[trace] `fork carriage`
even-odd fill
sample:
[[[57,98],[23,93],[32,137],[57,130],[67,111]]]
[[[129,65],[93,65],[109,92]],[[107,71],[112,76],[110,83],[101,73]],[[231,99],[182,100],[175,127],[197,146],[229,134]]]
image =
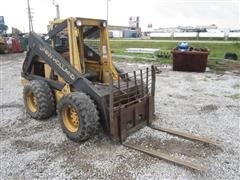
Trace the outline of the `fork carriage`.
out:
[[[145,126],[150,125],[154,115],[154,109],[155,75],[155,71],[154,66],[149,67],[144,70],[133,71],[132,73],[126,73],[119,75],[115,81],[111,77],[109,85],[110,92],[109,99],[109,107],[110,131],[111,136],[115,139],[119,139],[120,141],[124,141],[128,135]]]

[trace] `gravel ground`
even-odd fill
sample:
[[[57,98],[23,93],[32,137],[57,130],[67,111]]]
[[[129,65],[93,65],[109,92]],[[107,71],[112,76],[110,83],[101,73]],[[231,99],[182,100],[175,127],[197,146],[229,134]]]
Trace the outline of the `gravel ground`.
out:
[[[157,75],[156,94],[156,120],[153,125],[159,126],[183,129],[200,135],[210,137],[221,141],[219,147],[212,146],[186,140],[164,133],[155,131],[146,127],[129,137],[127,141],[160,150],[183,159],[187,158],[193,161],[208,164],[209,170],[205,172],[199,172],[151,157],[145,154],[129,149],[111,141],[103,132],[86,142],[79,144],[68,140],[62,132],[56,116],[44,121],[38,121],[31,118],[25,113],[22,97],[22,87],[20,83],[20,77],[21,67],[25,54],[0,55],[1,84],[0,89],[1,94],[0,115],[0,179],[27,179],[38,178],[61,179],[66,178],[89,179],[208,179],[240,179],[239,167],[240,157],[239,119],[240,115],[239,106],[240,84],[240,77],[230,73],[223,75],[217,75],[209,71],[205,73],[194,73],[172,72],[169,66],[160,66],[162,73]],[[131,69],[147,66],[147,64],[134,64],[118,63],[118,66]]]

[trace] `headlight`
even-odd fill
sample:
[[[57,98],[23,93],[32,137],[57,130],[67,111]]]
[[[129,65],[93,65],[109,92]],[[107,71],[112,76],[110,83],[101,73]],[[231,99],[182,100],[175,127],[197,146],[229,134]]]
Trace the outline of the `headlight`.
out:
[[[103,21],[102,24],[103,27],[106,27],[107,26],[107,22],[105,21]]]
[[[47,35],[43,37],[45,38],[44,39],[45,41],[49,39],[49,36]]]
[[[81,20],[77,19],[79,20],[76,20],[75,24],[76,22],[76,26],[80,27],[82,24]]]

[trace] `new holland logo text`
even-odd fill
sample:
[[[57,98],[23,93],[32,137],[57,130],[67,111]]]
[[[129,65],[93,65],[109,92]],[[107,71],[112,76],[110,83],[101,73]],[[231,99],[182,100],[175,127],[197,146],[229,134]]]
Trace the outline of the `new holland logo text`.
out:
[[[63,71],[73,80],[75,80],[75,75],[70,72],[68,68],[67,70],[67,67],[59,61],[59,60],[52,56],[52,55],[45,47],[39,46],[39,49],[47,55],[48,57],[49,58]]]

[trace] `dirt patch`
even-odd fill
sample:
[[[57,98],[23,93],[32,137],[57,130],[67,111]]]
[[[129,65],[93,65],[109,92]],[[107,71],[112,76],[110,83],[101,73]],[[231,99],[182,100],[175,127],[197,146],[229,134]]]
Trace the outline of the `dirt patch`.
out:
[[[17,153],[25,153],[27,151],[34,151],[47,149],[47,143],[45,143],[37,141],[32,141],[18,140],[14,140],[11,142],[11,146],[13,146],[17,151]]]
[[[218,110],[220,108],[216,105],[210,104],[211,105],[206,105],[201,107],[201,111],[206,113],[210,113]]]
[[[0,105],[0,109],[9,108],[23,108],[24,107],[23,104],[2,104],[4,105]]]
[[[240,75],[240,61],[228,60],[208,60],[208,67],[209,67],[215,71],[219,74],[223,74],[227,71],[231,71],[237,75]]]

